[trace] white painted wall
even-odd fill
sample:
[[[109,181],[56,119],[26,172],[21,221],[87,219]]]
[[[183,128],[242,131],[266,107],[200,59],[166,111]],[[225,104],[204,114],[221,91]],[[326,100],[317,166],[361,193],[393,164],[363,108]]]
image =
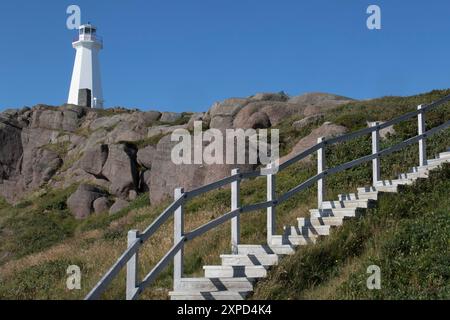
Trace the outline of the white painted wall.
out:
[[[79,89],[90,89],[92,94],[91,100],[92,102],[92,106],[96,108],[103,108],[103,95],[101,81],[100,66],[98,54],[102,48],[102,44],[94,40],[88,40],[81,36],[80,35],[80,40],[73,43],[73,46],[76,50],[76,54],[72,76],[68,100],[68,104],[78,104],[78,97]],[[97,101],[97,105],[94,105],[94,101]]]

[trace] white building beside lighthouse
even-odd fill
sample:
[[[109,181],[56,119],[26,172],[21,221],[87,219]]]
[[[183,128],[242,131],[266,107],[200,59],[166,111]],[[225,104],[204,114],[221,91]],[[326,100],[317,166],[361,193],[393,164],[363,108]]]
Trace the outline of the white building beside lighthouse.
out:
[[[79,33],[71,45],[76,49],[76,54],[72,76],[68,100],[69,104],[79,105],[80,97],[80,90],[89,89],[91,94],[90,101],[91,108],[103,108],[103,96],[100,71],[100,67],[98,55],[99,51],[103,48],[103,42],[100,36],[96,35],[96,28],[90,24],[84,24],[79,27]]]

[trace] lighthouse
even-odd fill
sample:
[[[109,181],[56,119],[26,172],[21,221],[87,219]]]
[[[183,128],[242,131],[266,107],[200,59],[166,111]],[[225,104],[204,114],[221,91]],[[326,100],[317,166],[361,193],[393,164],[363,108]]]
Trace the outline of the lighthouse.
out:
[[[76,49],[76,55],[73,70],[68,100],[68,103],[77,105],[84,104],[96,108],[103,108],[103,97],[101,80],[99,59],[98,56],[99,52],[103,47],[103,42],[101,37],[97,35],[96,28],[90,24],[84,24],[79,27],[79,33],[74,40],[72,44],[73,48]],[[90,96],[86,97],[86,92],[90,93]]]

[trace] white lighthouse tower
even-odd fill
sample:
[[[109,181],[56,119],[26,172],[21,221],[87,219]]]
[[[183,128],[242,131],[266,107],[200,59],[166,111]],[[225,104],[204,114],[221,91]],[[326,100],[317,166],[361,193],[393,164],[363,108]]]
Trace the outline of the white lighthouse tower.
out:
[[[76,50],[76,54],[71,82],[68,103],[78,105],[79,104],[79,94],[81,89],[89,89],[91,93],[90,101],[93,108],[103,108],[103,97],[101,81],[100,68],[98,53],[103,47],[103,42],[101,37],[96,34],[96,28],[90,24],[84,24],[79,27],[79,34],[74,40],[72,45]]]

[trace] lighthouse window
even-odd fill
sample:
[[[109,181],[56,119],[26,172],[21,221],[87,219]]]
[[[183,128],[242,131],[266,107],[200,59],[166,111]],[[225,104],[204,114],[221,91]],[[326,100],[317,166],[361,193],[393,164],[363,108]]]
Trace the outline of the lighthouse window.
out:
[[[86,34],[90,34],[91,33],[91,29],[90,28],[86,28],[85,31]]]
[[[84,34],[84,29],[80,29],[80,34]]]

